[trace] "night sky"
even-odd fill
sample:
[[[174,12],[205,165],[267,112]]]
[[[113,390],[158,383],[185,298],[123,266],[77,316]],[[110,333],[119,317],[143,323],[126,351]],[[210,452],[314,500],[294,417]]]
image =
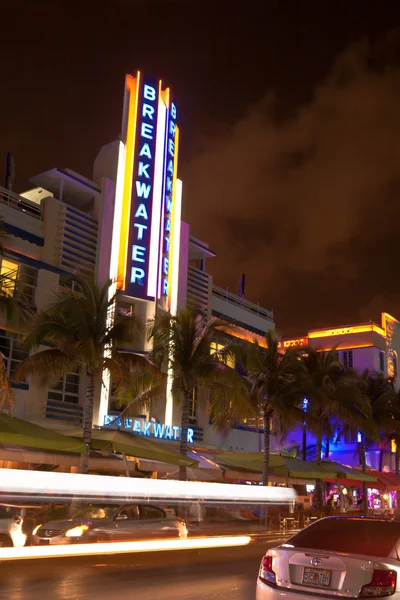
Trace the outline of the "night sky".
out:
[[[13,0],[1,9],[0,178],[7,151],[12,151],[16,164],[16,191],[26,190],[31,176],[55,166],[69,167],[91,178],[93,161],[101,146],[117,138],[120,130],[124,76],[139,69],[161,78],[171,86],[177,100],[181,130],[180,175],[184,182],[184,219],[190,223],[192,233],[210,244],[218,256],[208,263],[216,283],[235,292],[242,272],[246,274],[246,298],[274,310],[278,330],[285,335],[304,334],[308,328],[378,319],[382,310],[400,318],[400,0],[229,0],[114,0],[69,2]]]

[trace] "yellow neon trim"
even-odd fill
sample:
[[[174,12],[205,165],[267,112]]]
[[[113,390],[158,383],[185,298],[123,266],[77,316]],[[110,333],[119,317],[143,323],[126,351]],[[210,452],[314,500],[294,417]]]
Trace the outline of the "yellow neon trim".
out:
[[[172,279],[172,268],[174,256],[174,235],[175,223],[176,201],[176,192],[177,180],[178,162],[179,140],[179,128],[180,127],[176,126],[174,143],[175,153],[173,180],[172,195],[172,205],[171,222],[170,241],[169,262],[168,285],[168,307],[171,307]]]
[[[366,344],[362,344],[342,345],[340,344],[333,348],[330,346],[325,347],[321,348],[316,348],[317,352],[318,351],[328,352],[334,349],[337,350],[348,350],[366,348],[373,348],[374,346],[373,344],[369,343],[364,343]]]
[[[128,242],[130,219],[132,184],[134,161],[134,154],[137,123],[138,101],[139,97],[140,71],[138,71],[136,78],[130,75],[126,76],[126,89],[129,94],[129,103],[128,116],[127,135],[125,149],[125,165],[124,184],[122,204],[121,228],[118,267],[118,278],[117,285],[118,289],[125,289],[126,285],[126,268],[127,262]]]
[[[309,332],[308,339],[316,339],[324,337],[333,337],[361,333],[370,332],[374,332],[384,337],[385,333],[383,329],[377,325],[373,323],[369,324],[352,326],[335,329],[331,329],[315,331]]]

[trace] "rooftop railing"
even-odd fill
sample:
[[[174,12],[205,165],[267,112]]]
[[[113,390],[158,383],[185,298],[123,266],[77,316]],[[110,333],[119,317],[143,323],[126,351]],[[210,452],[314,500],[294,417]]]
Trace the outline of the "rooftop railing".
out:
[[[20,196],[17,194],[7,189],[0,186],[0,204],[4,204],[16,209],[37,219],[42,220],[43,218],[43,212],[42,207],[38,204]],[[0,209],[0,217],[1,215],[1,207]]]
[[[271,320],[273,319],[273,311],[262,308],[257,304],[251,302],[232,293],[225,289],[215,285],[213,285],[212,292],[213,296],[221,299],[228,303],[240,308],[258,315],[259,316]]]

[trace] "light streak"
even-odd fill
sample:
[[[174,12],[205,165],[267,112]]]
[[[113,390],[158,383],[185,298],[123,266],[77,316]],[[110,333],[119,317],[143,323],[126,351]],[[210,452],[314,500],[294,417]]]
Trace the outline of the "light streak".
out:
[[[232,547],[235,546],[244,546],[249,544],[251,540],[250,536],[224,536],[226,537],[197,538],[193,538],[178,540],[157,540],[130,542],[114,542],[86,544],[57,545],[49,546],[31,546],[20,548],[0,548],[0,561],[22,560],[44,558],[56,558],[110,554],[135,553],[196,549]]]
[[[236,502],[258,504],[274,502],[292,502],[296,495],[293,489],[268,486],[252,486],[193,481],[118,478],[109,476],[74,474],[58,472],[45,472],[8,469],[1,469],[0,493],[4,494],[47,495],[61,495],[65,497],[88,497],[93,499],[97,496],[103,499],[122,499],[129,501],[134,498],[139,499],[177,500],[186,501],[197,500],[225,502]]]

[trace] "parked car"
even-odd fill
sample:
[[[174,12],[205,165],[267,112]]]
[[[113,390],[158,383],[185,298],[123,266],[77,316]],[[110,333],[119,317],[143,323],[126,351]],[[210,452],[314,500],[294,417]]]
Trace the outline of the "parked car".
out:
[[[0,505],[0,547],[20,547],[24,546],[27,540],[27,535],[24,529],[24,509],[16,506],[6,505]]]
[[[393,595],[393,600],[400,600],[400,521],[385,519],[354,517],[327,517],[310,525],[279,546],[268,550],[261,562],[257,584],[256,600],[277,600],[285,596],[285,600],[309,600],[317,598],[341,597],[352,598],[385,598]]]
[[[122,505],[108,504],[97,505],[92,504],[79,510],[68,519],[51,521],[36,527],[33,533],[33,543],[43,545],[63,544],[93,542],[124,541],[142,539],[169,538],[187,538],[187,531],[185,522],[169,512],[168,513],[161,508],[150,505],[126,504]]]

